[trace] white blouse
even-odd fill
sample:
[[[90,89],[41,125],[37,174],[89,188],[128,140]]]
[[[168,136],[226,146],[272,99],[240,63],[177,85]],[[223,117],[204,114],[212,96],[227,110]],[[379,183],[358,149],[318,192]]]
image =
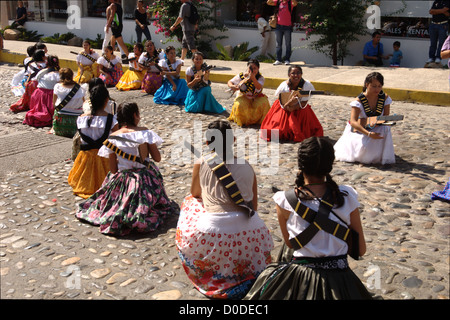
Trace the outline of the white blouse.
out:
[[[144,143],[155,144],[158,148],[163,142],[162,138],[157,135],[156,133],[151,130],[142,130],[133,132],[117,134],[118,137],[122,137],[136,142],[125,141],[116,139],[114,139],[114,135],[109,136],[108,140],[116,146],[121,150],[129,154],[135,155],[139,155],[138,149],[138,145]],[[118,169],[121,170],[136,168],[141,168],[145,167],[143,164],[129,160],[123,158],[117,155],[118,161]],[[105,146],[102,146],[97,155],[108,158],[110,154],[115,152]],[[150,160],[150,158],[148,157],[145,159]]]
[[[133,69],[137,71],[142,71],[143,69],[139,64],[139,59],[140,57],[134,60],[129,62],[129,67],[135,68]],[[130,53],[129,52],[128,59],[132,59],[136,57],[134,53],[134,52]],[[142,55],[143,54],[139,55],[142,56]]]
[[[319,257],[344,255],[348,252],[348,247],[346,242],[320,229],[317,234],[304,246],[300,249],[294,252],[294,257]],[[290,205],[287,200],[283,191],[278,191],[273,197],[273,198],[277,205],[291,213],[287,222],[287,229],[289,234],[289,238],[294,238],[310,224],[298,215]],[[349,225],[350,223],[350,213],[359,207],[358,197],[357,193],[351,186],[339,186],[339,189],[348,193],[344,198],[345,200],[343,206],[339,207],[340,208],[333,207],[333,212]],[[317,212],[319,206],[319,202],[314,200],[301,201],[305,206]],[[332,220],[342,224],[344,224],[330,212],[329,217]]]
[[[111,60],[110,59],[111,64],[102,56],[98,58],[97,63],[109,69],[110,68],[115,66],[116,64],[121,62],[117,56],[115,56],[115,58]]]
[[[83,134],[95,140],[99,139],[103,134],[106,126],[107,120],[107,116],[79,116],[77,119],[77,128],[80,129]],[[118,123],[116,116],[114,114],[111,129]],[[87,143],[81,139],[81,140],[82,145]],[[89,119],[91,119],[91,122],[89,126]]]
[[[262,89],[256,89],[256,87],[254,93],[250,92],[245,93],[246,97],[250,98],[250,99],[254,97],[256,95],[262,92]],[[238,73],[237,75],[233,77],[230,81],[235,85],[238,85],[242,80],[239,75]],[[265,78],[261,75],[258,80],[258,81],[263,87],[265,80]],[[240,91],[238,91],[239,93],[239,95],[243,95],[244,93]]]
[[[83,55],[82,54],[78,54],[76,58],[76,62],[81,64],[84,66],[88,66],[93,64],[94,62],[89,59]],[[88,54],[90,56],[96,60],[98,60],[100,56],[99,54],[94,51],[92,53]]]
[[[159,61],[159,66],[168,70],[168,71],[172,71],[169,67],[168,60],[164,59]],[[178,59],[175,62],[175,63],[170,64],[174,72],[176,70],[179,65],[183,65],[185,61]],[[172,79],[174,78],[172,75]],[[166,75],[165,78],[167,77]]]
[[[275,95],[278,99],[279,94],[283,92],[290,92],[290,89],[288,84],[288,80],[284,81],[280,84],[275,93]],[[305,83],[302,89],[302,90],[307,91],[314,91],[315,89],[311,82],[305,79]],[[309,99],[309,97],[305,97],[301,98],[301,101],[308,101]]]
[[[350,103],[351,108],[352,107],[355,107],[360,109],[359,119],[366,118],[367,118],[366,114],[363,107],[362,103],[357,100],[355,100]],[[384,106],[389,105],[393,102],[393,101],[390,96],[388,96],[385,101]],[[384,108],[383,110],[381,115],[384,115]]]
[[[195,75],[194,71],[194,67],[192,66],[187,68],[185,73],[187,73],[185,74],[191,77],[194,77]],[[208,85],[209,84],[207,80],[203,79],[203,82]]]
[[[55,85],[60,81],[59,71],[55,71],[47,72],[45,68],[44,70],[39,71],[35,78],[38,82],[37,88],[39,88],[53,90]]]
[[[83,111],[82,107],[84,100],[85,92],[83,87],[80,87],[76,93],[72,98],[61,111],[67,110],[72,112],[76,112],[82,115]],[[73,87],[69,88],[64,87],[61,83],[57,83],[54,88],[53,94],[57,96],[57,98],[55,102],[55,106],[58,106],[71,91]]]
[[[149,60],[150,60],[144,52],[139,58],[138,62],[143,65]],[[165,58],[165,54],[162,50],[159,55],[159,61],[164,60]],[[151,66],[148,71],[151,72],[160,72],[155,66]]]
[[[46,67],[46,63],[44,62],[32,62],[28,65],[27,69],[26,74],[29,75],[33,74],[35,72],[32,68],[38,69],[41,70],[45,68]],[[35,80],[37,75],[36,73],[35,77],[30,79],[31,80]]]

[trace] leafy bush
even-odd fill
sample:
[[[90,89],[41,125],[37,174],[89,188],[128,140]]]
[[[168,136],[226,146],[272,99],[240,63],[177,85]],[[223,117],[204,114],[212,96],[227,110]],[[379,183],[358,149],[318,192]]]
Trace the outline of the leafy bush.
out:
[[[236,46],[232,49],[231,56],[229,53],[222,44],[218,43],[216,43],[217,48],[219,49],[219,53],[217,56],[218,59],[223,60],[232,61],[230,60],[237,61],[245,61],[249,60],[250,56],[259,49],[258,48],[257,46],[256,46],[249,49],[248,46],[249,46],[249,42],[245,42]]]
[[[70,32],[60,35],[59,33],[55,33],[53,36],[47,37],[42,38],[42,41],[47,43],[60,44],[67,44],[69,40],[76,36],[76,35]]]

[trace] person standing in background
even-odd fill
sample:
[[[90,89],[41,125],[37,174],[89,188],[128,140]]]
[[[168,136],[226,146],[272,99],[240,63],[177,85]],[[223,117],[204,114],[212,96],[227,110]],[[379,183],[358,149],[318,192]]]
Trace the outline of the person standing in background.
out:
[[[270,31],[270,27],[266,19],[265,19],[259,14],[255,14],[255,18],[257,22],[259,33],[261,34],[262,38],[261,40],[260,55],[266,56],[271,34]]]
[[[432,16],[431,21],[429,28],[430,41],[429,54],[429,58],[426,63],[440,63],[441,61],[440,55],[441,49],[446,38],[449,26],[448,21],[450,14],[450,1],[446,0],[435,0],[429,12]]]
[[[296,0],[268,0],[266,4],[277,7],[275,11],[277,16],[277,24],[275,33],[276,35],[276,59],[274,65],[281,65],[283,56],[282,53],[282,46],[283,38],[284,36],[286,49],[285,56],[285,65],[289,65],[292,51],[291,44],[291,37],[293,29],[292,18],[294,7],[298,4]]]
[[[450,70],[450,35],[449,35],[443,45],[441,49],[441,51],[440,55],[441,59],[449,59],[448,62],[448,66]],[[450,88],[450,75],[449,77],[449,90]]]
[[[195,31],[198,27],[198,24],[192,24],[189,18],[192,13],[193,6],[190,0],[180,0],[183,4],[181,5],[179,15],[174,24],[169,28],[172,33],[178,25],[181,24],[183,32],[181,60],[185,61],[184,60],[187,54],[188,49],[194,54],[197,50],[195,43],[194,34],[195,36]]]
[[[136,31],[137,39],[137,43],[141,43],[142,41],[142,34],[144,34],[145,35],[147,40],[151,40],[151,36],[148,27],[148,20],[147,13],[144,7],[143,6],[143,0],[138,0],[137,5],[137,7],[134,12],[134,16],[136,24],[135,31]]]

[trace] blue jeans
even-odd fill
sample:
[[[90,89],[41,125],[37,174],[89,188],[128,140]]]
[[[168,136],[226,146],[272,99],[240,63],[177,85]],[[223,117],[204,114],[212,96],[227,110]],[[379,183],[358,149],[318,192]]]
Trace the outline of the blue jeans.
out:
[[[283,56],[282,55],[282,48],[283,36],[285,39],[285,45],[286,49],[285,56],[285,60],[290,60],[291,52],[292,54],[291,47],[291,41],[292,27],[290,26],[277,25],[275,32],[276,36],[276,57],[278,61],[282,61]]]
[[[145,34],[147,40],[151,40],[151,36],[149,30],[147,26],[146,25],[144,29],[143,30],[140,26],[136,25],[135,29],[137,37],[137,43],[141,43],[142,41],[142,35],[144,32],[144,36]]]
[[[440,54],[442,46],[446,39],[447,35],[448,27],[448,23],[444,24],[438,24],[430,23],[429,30],[430,41],[429,54],[429,58],[432,59],[440,58]]]

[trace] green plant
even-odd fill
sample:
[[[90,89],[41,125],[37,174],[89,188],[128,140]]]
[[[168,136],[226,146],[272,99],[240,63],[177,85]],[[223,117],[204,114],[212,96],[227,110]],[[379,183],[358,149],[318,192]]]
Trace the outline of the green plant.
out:
[[[91,45],[91,48],[96,49],[101,49],[103,44],[103,41],[102,34],[97,34],[97,35],[96,39],[93,40],[88,38],[84,39],[89,41]]]
[[[69,40],[76,36],[76,35],[70,32],[60,35],[59,33],[55,33],[53,36],[47,37],[42,38],[42,41],[47,43],[60,44],[67,44]]]
[[[36,42],[40,41],[43,35],[38,33],[37,31],[26,30],[21,28],[21,30],[20,28],[21,33],[19,37],[19,40],[23,41]]]
[[[216,45],[219,51],[217,58],[221,60],[232,61],[230,60],[237,61],[247,61],[252,54],[258,50],[258,47],[253,47],[249,49],[248,46],[249,46],[249,42],[244,42],[234,47],[231,51],[231,56],[229,53],[221,43],[216,43]]]

